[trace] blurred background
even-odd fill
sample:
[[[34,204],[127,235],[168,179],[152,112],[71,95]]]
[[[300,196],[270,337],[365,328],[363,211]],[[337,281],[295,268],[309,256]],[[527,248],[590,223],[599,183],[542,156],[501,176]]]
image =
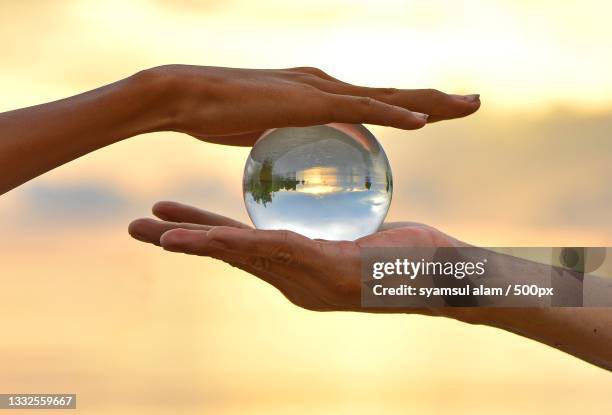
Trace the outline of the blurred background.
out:
[[[174,199],[247,220],[241,193],[242,168],[249,149],[224,148],[173,133],[154,133],[128,140],[71,163],[0,197],[0,306],[2,333],[0,344],[0,393],[77,392],[79,412],[129,414],[278,414],[347,413],[423,414],[612,413],[611,374],[553,349],[492,328],[470,326],[448,320],[405,315],[317,314],[296,308],[265,283],[214,260],[167,253],[129,239],[126,228],[130,219],[147,215],[156,200]],[[0,112],[53,100],[107,84],[150,66],[175,63],[262,68],[317,66],[346,81],[376,86],[432,87],[455,93],[481,93],[482,110],[468,119],[439,123],[414,132],[372,127],[388,152],[394,173],[395,193],[389,219],[425,222],[470,243],[487,246],[612,246],[612,104],[611,5],[604,1],[498,1],[492,2],[311,0],[307,2],[226,0],[136,1],[0,1]]]

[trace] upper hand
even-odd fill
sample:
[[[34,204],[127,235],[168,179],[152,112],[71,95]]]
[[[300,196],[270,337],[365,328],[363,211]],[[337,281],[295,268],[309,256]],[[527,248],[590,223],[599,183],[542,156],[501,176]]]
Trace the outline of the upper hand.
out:
[[[271,128],[327,124],[333,122],[374,124],[405,129],[417,129],[430,122],[467,116],[480,108],[479,95],[453,95],[430,89],[405,90],[390,88],[374,88],[352,85],[336,79],[316,68],[297,68],[272,70],[211,67],[180,65],[169,65],[143,71],[154,80],[156,85],[162,85],[165,93],[162,101],[171,103],[167,111],[168,124],[164,128],[189,134],[205,141],[234,145],[252,145],[264,130]]]

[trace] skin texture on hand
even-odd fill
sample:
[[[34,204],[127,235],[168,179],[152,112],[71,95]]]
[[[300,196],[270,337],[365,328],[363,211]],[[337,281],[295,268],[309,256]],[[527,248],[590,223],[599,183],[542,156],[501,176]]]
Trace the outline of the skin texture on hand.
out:
[[[446,94],[432,89],[414,90],[360,87],[337,80],[315,68],[301,68],[272,70],[224,68],[180,65],[168,65],[142,71],[123,80],[65,99],[31,107],[0,113],[0,164],[3,168],[0,184],[0,195],[43,173],[100,148],[139,134],[157,131],[178,131],[206,141],[228,145],[251,146],[264,130],[271,128],[325,124],[334,122],[378,124],[410,130],[420,128],[428,122],[461,117],[471,114],[480,107],[478,95],[459,96]]]
[[[294,304],[307,309],[319,311],[360,311],[360,247],[372,246],[453,246],[456,241],[434,229],[421,224],[405,223],[386,224],[381,231],[354,241],[336,241],[314,240],[290,231],[257,230],[237,221],[199,209],[172,202],[162,202],[154,205],[153,212],[161,221],[150,219],[140,219],[130,223],[129,232],[136,239],[162,246],[166,250],[213,257],[250,273],[274,286]]]
[[[465,244],[427,225],[409,222],[385,223],[377,233],[352,241],[333,241],[313,240],[289,231],[259,230],[223,216],[174,202],[160,202],[153,207],[153,212],[159,219],[137,219],[130,224],[129,232],[135,239],[160,246],[169,251],[215,258],[252,274],[275,287],[295,305],[314,311],[345,311],[411,313],[448,317],[474,324],[483,324],[503,329],[544,343],[607,369],[612,369],[612,314],[608,309],[586,308],[466,308],[456,307],[434,308],[387,308],[378,310],[361,308],[361,270],[360,247],[403,247],[459,247]],[[495,261],[513,261],[511,257],[499,255]],[[538,272],[538,266],[532,272]]]
[[[357,86],[339,80],[316,68],[295,68],[279,70],[247,69],[171,65],[157,68],[151,71],[151,76],[166,80],[175,95],[170,101],[178,103],[173,112],[175,116],[170,128],[212,142],[234,145],[252,145],[264,130],[271,128],[325,124],[333,122],[377,124],[410,130],[423,127],[426,123],[467,116],[480,108],[479,95],[450,95],[433,89],[405,90],[390,88],[374,88]]]

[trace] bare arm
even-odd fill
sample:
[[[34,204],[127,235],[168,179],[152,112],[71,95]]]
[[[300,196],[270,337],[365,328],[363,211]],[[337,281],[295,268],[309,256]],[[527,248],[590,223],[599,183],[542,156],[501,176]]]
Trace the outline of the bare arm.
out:
[[[292,302],[301,307],[317,311],[358,311],[392,313],[414,313],[451,318],[468,323],[497,327],[546,344],[612,371],[612,308],[503,308],[483,307],[399,308],[364,309],[361,305],[361,247],[429,247],[466,246],[459,241],[429,226],[407,222],[385,224],[378,233],[353,241],[328,241],[312,240],[292,232],[255,230],[244,224],[216,214],[173,202],[160,202],[154,206],[153,213],[162,220],[139,219],[131,223],[129,230],[135,239],[162,246],[166,250],[220,259],[256,276],[275,287]],[[536,282],[551,274],[549,266],[487,251],[490,259],[507,271],[510,279]],[[612,285],[608,281],[597,288],[605,298],[612,298]]]
[[[146,70],[120,81],[76,96],[32,107],[0,113],[0,195],[43,173],[90,152],[135,135],[156,131],[179,131],[210,142],[234,145],[252,145],[263,130],[276,127],[312,125],[335,122],[369,123],[407,129],[421,128],[428,122],[465,116],[476,111],[480,104],[479,97],[450,95],[434,90],[405,90],[360,87],[342,82],[315,68],[298,68],[279,70],[259,70],[173,65],[169,65]]]
[[[551,346],[612,371],[612,308],[588,306],[593,304],[606,305],[612,304],[612,283],[609,279],[587,274],[580,274],[570,269],[557,267],[483,249],[476,248],[477,252],[488,253],[489,265],[497,271],[488,276],[501,282],[500,286],[516,283],[541,286],[554,286],[556,304],[575,304],[577,293],[586,307],[549,307],[551,298],[532,297],[521,300],[534,306],[532,307],[508,307],[477,308],[467,311],[447,309],[441,311],[458,318],[466,317],[468,322],[488,325],[509,331]],[[551,280],[551,273],[556,276],[554,284]]]
[[[45,172],[97,149],[129,137],[150,131],[163,126],[167,121],[162,114],[157,114],[152,110],[159,106],[159,98],[149,84],[151,80],[144,77],[135,76],[76,96],[45,104],[7,112],[0,114],[0,164],[2,168],[0,179],[0,195],[5,192]]]
[[[577,308],[567,307],[565,308],[507,308],[475,309],[466,321],[477,324],[483,324],[503,329],[548,345],[573,355],[598,366],[612,371],[612,308]]]

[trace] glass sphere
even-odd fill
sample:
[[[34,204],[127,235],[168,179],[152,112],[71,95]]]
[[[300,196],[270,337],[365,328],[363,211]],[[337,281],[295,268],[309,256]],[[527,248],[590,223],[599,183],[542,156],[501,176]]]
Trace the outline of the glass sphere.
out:
[[[259,229],[281,229],[290,230],[312,238],[331,240],[353,240],[376,232],[384,220],[391,202],[392,190],[392,174],[385,152],[373,134],[362,125],[340,124],[329,124],[309,127],[272,129],[264,133],[251,150],[244,169],[243,192],[246,207],[253,224]]]

